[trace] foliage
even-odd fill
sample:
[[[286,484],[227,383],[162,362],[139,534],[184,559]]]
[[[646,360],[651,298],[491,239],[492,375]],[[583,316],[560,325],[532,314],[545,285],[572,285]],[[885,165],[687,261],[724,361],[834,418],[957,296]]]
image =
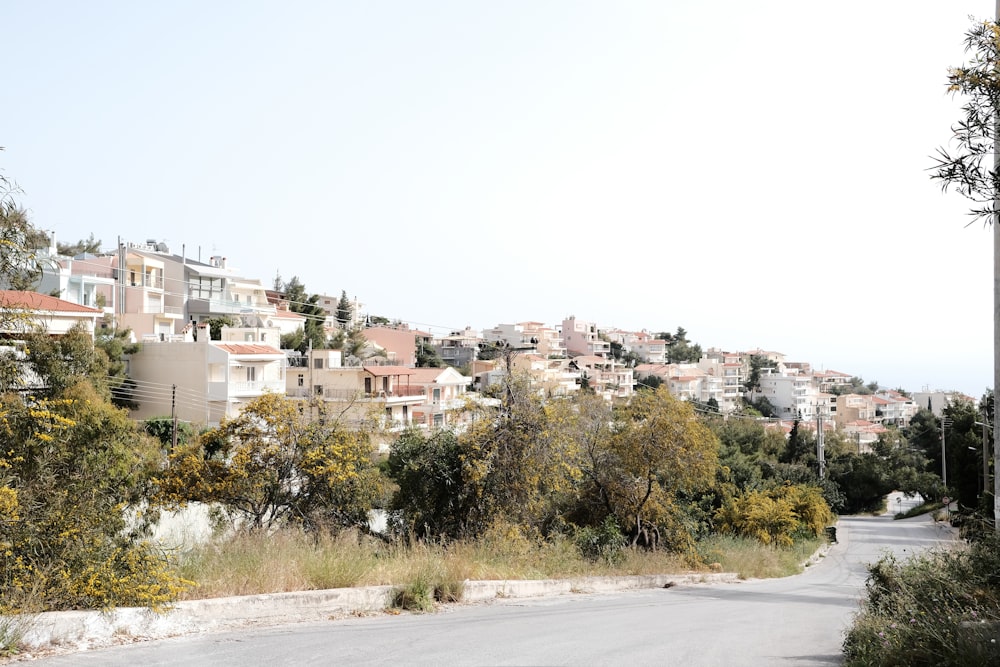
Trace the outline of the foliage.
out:
[[[238,418],[223,420],[219,427],[202,434],[195,445],[176,450],[170,457],[170,467],[159,476],[157,502],[171,506],[194,500],[218,503],[234,525],[250,531],[267,530],[291,522],[300,523],[308,529],[324,528],[333,530],[351,526],[367,530],[369,513],[381,493],[380,477],[374,464],[369,432],[347,428],[329,414],[325,403],[319,402],[311,407],[320,413],[318,419],[310,420],[299,414],[299,403],[278,394],[266,394],[248,403]]]
[[[231,327],[236,326],[237,322],[232,316],[225,315],[208,318],[207,323],[209,327],[209,334],[210,340],[217,341],[222,340],[222,327]]]
[[[354,314],[354,306],[348,298],[346,292],[342,289],[342,293],[337,305],[335,317],[341,328],[346,328],[352,321]]]
[[[475,498],[470,496],[471,489],[465,485],[463,477],[463,449],[454,431],[439,430],[429,434],[411,428],[398,437],[392,446],[385,467],[387,475],[398,487],[390,506],[393,513],[392,520],[396,531],[420,538],[460,537],[464,532],[464,518],[470,515]]]
[[[76,324],[63,336],[52,337],[44,333],[36,333],[25,337],[29,365],[44,386],[35,390],[37,394],[53,397],[61,395],[66,389],[81,381],[86,381],[92,383],[103,399],[110,399],[110,392],[108,386],[108,357],[102,350],[94,345],[94,341],[82,324]]]
[[[75,257],[84,253],[96,254],[100,252],[101,244],[101,240],[95,238],[92,232],[87,239],[82,239],[70,244],[57,242],[56,246],[58,254],[70,257]]]
[[[696,419],[692,407],[661,388],[655,391],[637,393],[628,404],[608,413],[597,397],[580,406],[581,426],[578,437],[582,447],[580,468],[585,481],[580,491],[598,518],[601,510],[631,532],[634,544],[645,523],[661,527],[670,535],[664,540],[670,549],[685,551],[691,546],[689,533],[678,524],[677,494],[711,486],[714,479],[718,453],[718,441],[710,430]]]
[[[870,566],[862,608],[847,633],[844,646],[847,665],[923,665],[949,665],[956,666],[997,664],[1000,660],[1000,644],[996,640],[996,629],[1000,623],[1000,542],[995,534],[989,533],[984,540],[973,544],[969,548],[916,554],[901,562],[891,555],[886,555]]]
[[[498,388],[499,408],[482,407],[471,427],[459,436],[462,453],[464,496],[475,501],[462,504],[464,531],[467,535],[478,535],[499,517],[538,531],[559,514],[560,505],[573,490],[578,473],[575,467],[575,444],[567,427],[573,418],[570,404],[562,401],[545,402],[531,389],[527,378],[511,373],[509,355],[507,372]]]
[[[833,521],[833,515],[824,499],[820,487],[783,484],[766,490],[745,492],[729,500],[717,512],[715,518],[717,528],[722,532],[753,538],[765,544],[791,546],[798,531],[814,537],[822,534],[824,528]]]
[[[772,369],[777,367],[777,363],[762,355],[754,354],[749,357],[749,372],[746,380],[744,384],[744,389],[749,392],[760,390],[760,379],[763,368]]]
[[[589,560],[596,562],[604,562],[610,565],[618,564],[623,560],[628,542],[620,527],[613,516],[608,516],[602,523],[595,527],[586,526],[577,529],[573,536],[574,542],[582,555]]]
[[[131,341],[132,332],[130,328],[120,329],[100,329],[95,333],[94,346],[106,356],[108,385],[112,395],[112,401],[116,406],[132,409],[138,408],[138,404],[133,397],[134,384],[127,378],[125,356],[139,352],[140,345]]]
[[[656,338],[666,341],[667,347],[667,359],[668,363],[674,363],[695,362],[701,359],[702,353],[700,345],[690,343],[687,338],[687,331],[682,327],[678,327],[675,334],[671,334],[668,332],[661,332],[656,335]]]
[[[33,290],[41,277],[43,268],[42,259],[38,256],[37,249],[46,246],[48,242],[46,235],[31,224],[26,211],[15,202],[12,194],[15,190],[5,181],[0,183],[0,282],[6,289],[21,290]],[[9,330],[22,320],[22,314],[5,306],[0,313],[0,326],[5,330]]]
[[[441,358],[438,352],[433,346],[426,345],[422,340],[418,342],[416,353],[416,367],[425,367],[440,368],[446,365]]]
[[[114,407],[87,382],[80,381],[56,396],[24,400],[10,393],[0,398],[0,514],[0,612],[105,607],[120,605],[160,606],[175,598],[186,584],[172,573],[166,558],[143,540],[150,515],[126,519],[126,509],[142,502],[148,480],[159,464],[158,447],[137,432],[125,413]]]
[[[995,222],[995,200],[1000,188],[1000,172],[994,170],[996,127],[996,119],[1000,113],[1000,77],[997,72],[1000,65],[1000,25],[993,21],[975,22],[965,35],[965,51],[972,54],[970,63],[948,69],[948,92],[966,97],[962,109],[963,118],[952,126],[954,149],[939,148],[935,167],[932,171],[932,178],[941,182],[943,191],[953,187],[972,203],[970,214],[974,220],[982,219]]]
[[[282,346],[291,349],[296,349],[301,353],[305,353],[310,347],[314,349],[327,349],[328,341],[324,328],[326,317],[326,312],[318,303],[320,298],[318,294],[308,295],[303,284],[296,275],[287,284],[283,285],[285,298],[289,304],[289,309],[293,312],[301,314],[306,318],[301,335],[293,341],[282,339]],[[292,342],[299,343],[293,347]]]
[[[155,438],[167,449],[173,445],[174,420],[168,416],[148,418],[143,425],[144,432]],[[178,446],[185,446],[191,443],[195,436],[195,428],[188,422],[178,421],[176,426]]]

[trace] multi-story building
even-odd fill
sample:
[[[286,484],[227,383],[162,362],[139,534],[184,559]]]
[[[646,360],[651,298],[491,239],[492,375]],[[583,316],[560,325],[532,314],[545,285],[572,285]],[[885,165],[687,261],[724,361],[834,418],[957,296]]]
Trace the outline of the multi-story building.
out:
[[[567,355],[571,357],[584,356],[610,357],[610,342],[601,339],[596,324],[576,319],[574,315],[562,320],[561,333]]]
[[[278,347],[279,332],[275,329],[223,329],[223,340],[211,341],[207,325],[188,327],[186,333],[144,340],[139,351],[129,356],[129,375],[135,384],[134,395],[140,406],[132,411],[132,418],[145,419],[174,415],[180,420],[207,425],[217,425],[221,419],[235,417],[242,411],[243,406],[266,392],[285,393],[285,355]]]
[[[918,412],[919,406],[912,398],[894,390],[881,390],[876,393],[876,416],[882,424],[900,426],[908,425],[913,416]]]
[[[301,358],[301,364],[290,368],[286,377],[286,394],[292,398],[322,401],[349,426],[357,426],[366,422],[377,422],[385,433],[394,433],[413,425],[413,410],[426,401],[426,387],[409,381],[418,369],[396,365],[343,366],[341,351],[329,349],[313,349]],[[382,449],[388,445],[388,437],[378,444]]]
[[[444,368],[414,368],[408,378],[410,386],[424,388],[424,402],[413,407],[412,423],[431,428],[462,428],[466,422],[466,399],[471,397],[466,391],[472,379],[462,375],[452,367]]]
[[[791,373],[780,373],[773,369],[762,369],[759,382],[759,389],[750,394],[754,400],[760,396],[765,397],[774,408],[779,418],[786,419],[811,419],[826,410],[830,401],[822,398],[811,376]]]
[[[580,355],[569,360],[568,367],[581,373],[581,381],[585,380],[590,389],[610,401],[617,399],[629,399],[634,392],[635,382],[633,369],[613,359],[594,355]]]

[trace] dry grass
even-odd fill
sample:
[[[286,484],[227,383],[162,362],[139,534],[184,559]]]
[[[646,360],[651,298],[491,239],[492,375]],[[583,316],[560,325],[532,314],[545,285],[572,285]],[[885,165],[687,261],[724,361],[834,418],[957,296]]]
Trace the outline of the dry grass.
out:
[[[824,542],[820,538],[798,541],[792,547],[784,548],[763,544],[755,540],[730,536],[714,536],[700,543],[698,550],[704,562],[716,562],[720,564],[722,571],[735,572],[742,578],[771,578],[789,576],[802,572],[805,563]]]
[[[612,564],[604,561],[594,562],[583,557],[571,540],[534,540],[509,527],[475,541],[444,545],[424,543],[389,545],[350,532],[336,536],[313,536],[289,529],[266,536],[241,535],[191,550],[178,560],[179,575],[198,584],[184,595],[188,599],[373,585],[414,586],[440,599],[460,599],[462,582],[469,580],[570,578],[584,576],[666,574],[710,570],[704,563],[721,563],[723,571],[736,572],[746,578],[783,576],[801,571],[801,565],[818,546],[819,540],[793,549],[776,549],[745,539],[715,538],[699,545],[700,558],[667,553],[624,550],[622,557]]]

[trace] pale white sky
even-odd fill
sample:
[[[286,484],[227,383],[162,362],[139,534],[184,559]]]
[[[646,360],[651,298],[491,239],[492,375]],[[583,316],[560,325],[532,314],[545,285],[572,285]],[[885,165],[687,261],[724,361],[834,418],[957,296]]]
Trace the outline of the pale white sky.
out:
[[[402,319],[431,331],[530,320],[556,325],[568,314],[607,327],[661,331],[685,327],[694,342],[733,351],[761,347],[892,387],[962,390],[977,397],[992,383],[992,260],[990,232],[979,223],[967,227],[967,203],[956,193],[942,194],[927,172],[936,148],[946,143],[960,104],[945,94],[946,68],[966,61],[962,40],[972,17],[989,18],[994,4],[985,0],[794,0],[436,1],[163,2],[11,0],[4,5],[5,101],[0,108],[0,167],[20,184],[34,223],[68,242],[93,234],[111,248],[118,240],[158,239],[193,258],[222,255],[251,278],[300,277],[310,292],[357,295],[373,314]]]

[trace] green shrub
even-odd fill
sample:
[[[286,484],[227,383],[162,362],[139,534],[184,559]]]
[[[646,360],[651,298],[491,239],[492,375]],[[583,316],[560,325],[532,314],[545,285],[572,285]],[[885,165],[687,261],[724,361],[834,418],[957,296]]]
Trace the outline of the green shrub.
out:
[[[609,516],[598,527],[584,527],[576,529],[573,536],[574,543],[585,558],[592,562],[603,562],[609,565],[619,564],[623,559],[627,541],[626,537],[621,531],[614,517]]]
[[[973,665],[1000,664],[1000,540],[994,535],[965,549],[921,554],[902,562],[889,554],[870,566],[862,608],[846,636],[844,650],[848,665]]]

